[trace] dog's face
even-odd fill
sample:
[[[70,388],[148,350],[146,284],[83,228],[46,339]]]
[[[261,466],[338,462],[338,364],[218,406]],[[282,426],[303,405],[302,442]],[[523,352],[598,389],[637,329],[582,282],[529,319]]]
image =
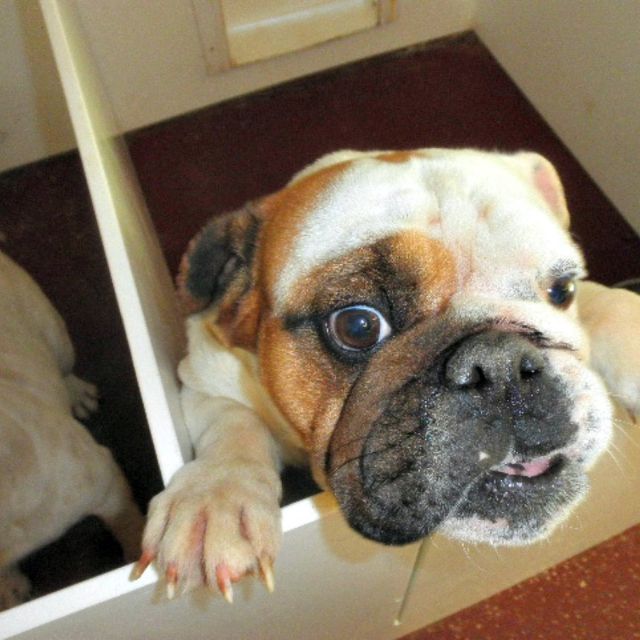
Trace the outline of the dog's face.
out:
[[[549,162],[534,154],[503,155],[469,151],[426,150],[408,153],[340,153],[325,157],[301,173],[282,191],[211,223],[194,242],[183,263],[182,284],[187,301],[201,307],[215,302],[216,331],[230,343],[255,352],[264,386],[308,450],[315,479],[334,492],[349,523],[366,536],[385,543],[409,543],[437,529],[455,537],[506,544],[524,544],[547,534],[586,492],[586,470],[606,446],[610,433],[610,408],[603,386],[585,364],[588,346],[577,322],[573,299],[575,281],[583,275],[583,258],[566,231],[568,216],[559,180]]]

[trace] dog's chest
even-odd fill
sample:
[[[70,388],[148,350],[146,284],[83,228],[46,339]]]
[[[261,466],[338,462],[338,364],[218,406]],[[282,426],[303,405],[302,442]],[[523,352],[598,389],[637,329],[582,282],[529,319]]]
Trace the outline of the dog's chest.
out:
[[[253,410],[269,428],[280,446],[280,455],[285,463],[306,464],[307,455],[304,450],[302,441],[275,404],[260,379],[258,364],[256,356],[241,348],[226,346],[216,337],[211,318],[207,318],[206,312],[191,316],[186,322],[188,345],[188,354],[181,362],[179,368],[179,378],[184,385],[209,397],[231,399]],[[196,442],[201,434],[194,432],[194,428],[187,422],[192,442]]]

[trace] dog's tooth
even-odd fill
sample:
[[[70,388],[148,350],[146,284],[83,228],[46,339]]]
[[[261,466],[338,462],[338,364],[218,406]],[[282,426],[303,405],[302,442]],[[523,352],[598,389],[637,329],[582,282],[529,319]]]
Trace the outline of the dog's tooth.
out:
[[[140,578],[151,563],[156,555],[150,551],[144,551],[139,559],[134,566],[131,573],[130,578],[132,580],[136,580]]]
[[[487,452],[483,451],[480,451],[479,454],[479,461],[481,462],[490,458],[490,456]]]
[[[273,570],[271,561],[269,559],[260,557],[258,561],[260,573],[261,578],[266,588],[269,593],[273,593],[275,588]]]

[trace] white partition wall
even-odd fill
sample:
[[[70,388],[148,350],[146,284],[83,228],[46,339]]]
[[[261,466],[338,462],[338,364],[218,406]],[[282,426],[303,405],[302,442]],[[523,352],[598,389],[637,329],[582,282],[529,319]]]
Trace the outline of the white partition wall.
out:
[[[477,4],[475,28],[480,37],[546,120],[633,227],[640,233],[640,183],[637,178],[640,171],[640,65],[640,3],[634,0],[607,2],[596,0],[480,0]]]

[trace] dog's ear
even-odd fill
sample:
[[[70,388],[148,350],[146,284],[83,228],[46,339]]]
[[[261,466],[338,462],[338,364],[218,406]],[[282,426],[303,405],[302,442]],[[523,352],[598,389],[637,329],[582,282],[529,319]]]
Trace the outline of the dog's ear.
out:
[[[569,228],[569,213],[562,184],[555,168],[545,157],[533,152],[520,152],[511,157],[516,161],[519,171],[542,197],[552,212],[564,228]]]
[[[217,337],[229,346],[254,347],[259,313],[259,296],[256,290],[253,266],[256,246],[256,240],[262,222],[258,208],[253,202],[241,209],[215,217],[192,239],[182,259],[177,279],[178,299],[185,314],[197,313],[215,303],[218,310],[211,328]]]

